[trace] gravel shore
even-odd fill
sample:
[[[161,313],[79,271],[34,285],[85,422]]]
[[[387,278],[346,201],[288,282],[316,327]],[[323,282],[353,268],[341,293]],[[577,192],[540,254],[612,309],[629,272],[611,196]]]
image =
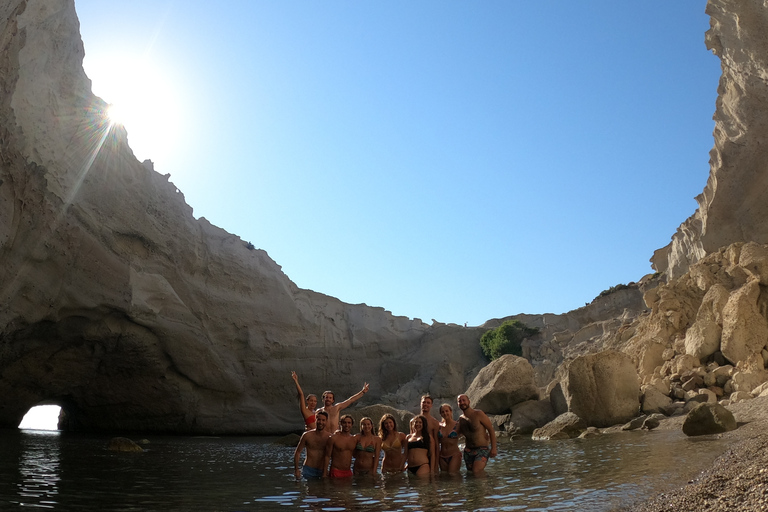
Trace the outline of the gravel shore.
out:
[[[685,486],[679,489],[659,494],[645,502],[623,509],[631,512],[732,511],[768,511],[768,396],[739,403],[728,407],[734,415],[740,427],[734,431],[718,435],[731,442],[729,449],[715,461],[711,467],[701,473]],[[683,417],[665,420],[659,428],[668,429],[681,428]],[[680,464],[686,464],[683,458]]]

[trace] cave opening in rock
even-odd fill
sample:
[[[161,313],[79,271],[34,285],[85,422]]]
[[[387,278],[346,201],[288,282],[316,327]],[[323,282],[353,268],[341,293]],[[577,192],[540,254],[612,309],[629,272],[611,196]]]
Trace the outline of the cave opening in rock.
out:
[[[19,429],[40,430],[59,430],[59,419],[62,408],[58,405],[47,404],[32,407],[25,415],[19,425]]]

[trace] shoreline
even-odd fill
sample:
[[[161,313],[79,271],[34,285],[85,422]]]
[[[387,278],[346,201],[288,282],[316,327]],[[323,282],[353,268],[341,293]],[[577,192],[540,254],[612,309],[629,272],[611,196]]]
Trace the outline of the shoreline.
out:
[[[730,443],[728,449],[713,461],[712,466],[701,471],[683,487],[658,494],[642,502],[616,509],[631,512],[667,512],[672,510],[676,512],[723,511],[768,511],[768,397],[761,397],[728,406],[740,426],[734,431],[716,435]],[[685,415],[663,420],[658,429],[672,430],[681,428]],[[683,457],[680,464],[686,464]]]

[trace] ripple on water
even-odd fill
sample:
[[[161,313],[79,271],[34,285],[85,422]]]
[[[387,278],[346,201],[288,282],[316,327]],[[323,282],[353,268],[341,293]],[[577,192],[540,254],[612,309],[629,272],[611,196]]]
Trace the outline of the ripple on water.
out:
[[[391,475],[372,480],[296,482],[292,475],[293,448],[279,447],[262,438],[208,438],[158,437],[150,440],[149,450],[141,454],[119,454],[104,450],[109,438],[68,434],[55,435],[13,431],[0,436],[0,510],[13,506],[90,511],[180,510],[189,511],[228,510],[249,511],[297,509],[333,511],[351,510],[408,511],[443,507],[456,510],[583,510],[604,511],[641,499],[650,494],[682,485],[724,450],[724,442],[714,438],[690,440],[679,432],[626,433],[581,440],[546,442],[518,441],[501,443],[500,455],[489,463],[486,479],[467,476],[414,481],[403,475]],[[677,473],[682,468],[690,468],[689,473]]]

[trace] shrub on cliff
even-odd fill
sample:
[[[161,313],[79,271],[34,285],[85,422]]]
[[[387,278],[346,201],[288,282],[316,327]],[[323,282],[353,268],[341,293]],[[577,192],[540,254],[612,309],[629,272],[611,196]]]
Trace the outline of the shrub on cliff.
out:
[[[487,331],[480,339],[480,345],[485,356],[492,361],[505,354],[510,354],[522,356],[522,340],[538,333],[540,329],[528,326],[518,320],[507,320],[501,324],[498,328]]]

